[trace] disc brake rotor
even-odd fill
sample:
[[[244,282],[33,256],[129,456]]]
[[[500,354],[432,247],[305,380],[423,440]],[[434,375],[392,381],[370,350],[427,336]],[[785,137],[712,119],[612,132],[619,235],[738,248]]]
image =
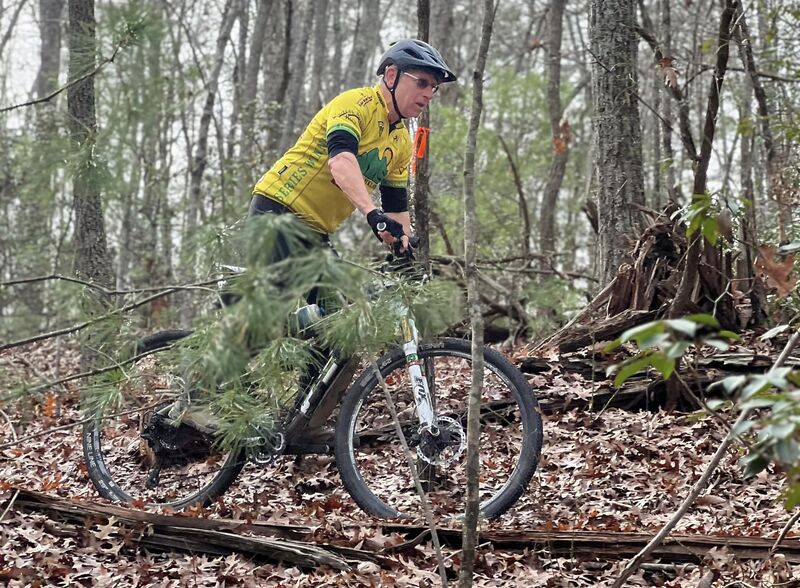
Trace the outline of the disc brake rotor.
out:
[[[424,429],[419,433],[420,441],[417,450],[418,457],[426,463],[436,466],[447,466],[458,461],[466,447],[466,434],[459,421],[450,417],[439,416],[436,421],[438,429],[436,434],[432,433],[430,429]]]

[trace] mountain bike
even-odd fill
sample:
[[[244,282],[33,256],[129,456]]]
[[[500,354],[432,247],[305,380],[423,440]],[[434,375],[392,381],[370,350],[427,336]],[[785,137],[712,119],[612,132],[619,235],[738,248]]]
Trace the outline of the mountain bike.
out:
[[[400,313],[401,344],[385,352],[373,363],[329,354],[269,430],[255,432],[247,445],[227,450],[214,441],[213,431],[175,419],[176,407],[191,402],[191,378],[174,365],[172,349],[192,331],[166,330],[142,339],[118,384],[123,404],[107,409],[85,425],[82,439],[89,476],[100,494],[107,499],[139,505],[162,505],[177,509],[208,504],[229,489],[247,462],[266,468],[288,455],[333,454],[344,487],[358,505],[369,514],[384,518],[421,515],[422,503],[390,408],[395,408],[400,431],[412,453],[414,465],[434,513],[439,516],[460,516],[466,490],[466,435],[467,409],[472,377],[471,341],[452,338],[421,341],[412,317]],[[525,491],[536,469],[542,446],[542,421],[535,396],[524,375],[502,355],[489,347],[484,349],[484,371],[480,410],[480,509],[486,518],[496,518],[510,508]],[[333,419],[336,428],[324,428]]]

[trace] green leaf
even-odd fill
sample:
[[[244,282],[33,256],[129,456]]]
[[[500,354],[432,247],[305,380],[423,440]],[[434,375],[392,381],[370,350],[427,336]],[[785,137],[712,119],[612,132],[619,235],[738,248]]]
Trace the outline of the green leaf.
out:
[[[668,357],[663,353],[657,352],[649,356],[650,363],[661,375],[664,380],[668,380],[675,368],[675,360]]]
[[[621,339],[618,338],[606,345],[602,350],[606,353],[610,353],[617,349],[621,346],[622,342]]]
[[[684,318],[693,322],[716,328],[720,327],[719,321],[713,315],[705,313],[698,313],[696,314],[689,315]]]
[[[732,403],[728,400],[721,399],[717,398],[709,399],[706,404],[709,408],[713,410],[717,410],[727,405],[729,405]]]
[[[737,333],[727,330],[721,330],[718,332],[718,336],[737,341],[741,340],[741,338]]]
[[[766,341],[784,332],[789,328],[789,324],[783,324],[775,327],[769,330],[758,338],[761,340]]]
[[[746,479],[753,477],[762,471],[768,466],[769,462],[764,456],[758,453],[751,453],[740,460],[740,465],[744,467],[743,476]]]
[[[800,504],[800,484],[791,484],[784,494],[784,506],[787,511],[791,510],[799,504]]]
[[[774,405],[774,400],[769,398],[757,397],[745,401],[739,406],[743,410],[747,410],[761,408],[765,408],[770,407]]]
[[[697,331],[698,324],[688,319],[672,319],[664,322],[672,329],[682,333],[690,337],[694,337]]]
[[[662,333],[666,330],[662,321],[655,321],[653,322],[649,322],[627,330],[623,332],[620,338],[620,342],[626,342],[644,337],[648,337],[658,333]]]
[[[720,339],[706,339],[705,343],[723,352],[727,351],[731,347],[728,343]]]
[[[756,424],[755,421],[748,420],[739,423],[731,429],[731,435],[735,436],[739,436],[743,434],[752,428]]]
[[[702,226],[702,232],[707,241],[713,246],[716,245],[719,235],[718,222],[716,218],[711,217],[704,219]]]
[[[798,456],[800,453],[800,446],[794,440],[785,438],[778,441],[775,445],[775,451],[778,458],[783,465],[793,465],[797,462]]]
[[[795,252],[800,251],[800,241],[793,241],[793,242],[783,245],[779,247],[777,252],[780,254],[786,254]]]
[[[665,350],[666,356],[672,359],[677,359],[682,357],[687,349],[691,346],[691,343],[686,341],[677,341],[671,345]]]
[[[721,382],[725,390],[729,395],[733,395],[739,388],[744,385],[747,380],[747,376],[741,375],[725,377]]]
[[[742,397],[745,401],[759,392],[768,390],[771,386],[765,375],[756,375],[751,377],[750,381],[744,388],[742,392]]]
[[[785,423],[779,423],[773,424],[765,428],[764,431],[773,438],[778,439],[785,439],[791,436],[794,432],[796,427],[794,423]]]
[[[649,355],[638,356],[624,362],[616,376],[614,382],[615,387],[619,387],[628,379],[633,375],[641,371],[650,365]]]
[[[650,348],[659,347],[671,339],[670,335],[666,333],[657,333],[652,335],[645,337],[637,339],[637,345],[642,349],[646,348]]]

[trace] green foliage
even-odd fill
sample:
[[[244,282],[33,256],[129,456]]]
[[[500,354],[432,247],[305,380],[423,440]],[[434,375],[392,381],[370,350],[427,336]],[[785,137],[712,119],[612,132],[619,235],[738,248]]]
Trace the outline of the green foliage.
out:
[[[248,270],[231,278],[226,290],[238,297],[238,302],[222,309],[193,333],[157,356],[168,367],[177,397],[192,398],[181,410],[194,410],[201,407],[210,412],[216,424],[217,442],[227,448],[252,444],[259,436],[270,433],[279,415],[291,405],[298,392],[303,375],[313,367],[320,367],[327,349],[343,358],[362,353],[375,354],[400,342],[398,330],[402,316],[412,317],[423,337],[436,334],[460,318],[460,292],[456,286],[442,281],[420,282],[401,272],[386,273],[342,261],[329,248],[309,246],[320,239],[291,215],[266,215],[250,220],[236,231],[216,234],[220,251],[239,251],[247,263]],[[84,399],[89,414],[101,409],[120,407],[126,372],[124,368],[104,376],[100,386]],[[292,326],[291,312],[305,304],[304,297],[313,288],[320,290],[325,317],[299,336]],[[273,262],[287,250],[293,252],[289,258]]]
[[[615,374],[614,385],[618,387],[632,376],[650,367],[656,370],[665,381],[670,377],[687,350],[692,346],[710,345],[724,351],[729,348],[728,340],[739,340],[738,334],[721,329],[716,317],[706,314],[694,314],[681,319],[670,319],[650,322],[627,330],[616,340],[606,347],[606,352],[611,352],[625,343],[635,343],[641,351],[621,363],[610,366],[607,371],[607,375]]]
[[[720,210],[717,202],[709,193],[704,194],[692,194],[691,203],[673,215],[680,215],[682,221],[687,224],[687,236],[690,237],[699,230],[700,230],[706,240],[712,245],[716,245],[719,234],[719,227],[718,218]]]

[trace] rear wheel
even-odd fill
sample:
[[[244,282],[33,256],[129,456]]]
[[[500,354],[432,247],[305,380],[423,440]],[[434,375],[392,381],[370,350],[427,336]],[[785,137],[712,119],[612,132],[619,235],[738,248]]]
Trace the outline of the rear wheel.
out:
[[[404,354],[399,348],[377,361],[399,418],[401,429],[410,446],[416,468],[420,472],[427,499],[438,517],[462,516],[466,489],[466,445],[467,409],[472,377],[471,342],[454,339],[444,339],[420,346],[418,355],[435,407],[437,431],[421,430],[414,408],[413,391]],[[368,513],[385,518],[422,515],[422,503],[417,493],[408,460],[403,452],[385,395],[374,370],[368,369],[355,382],[344,399],[337,422],[336,439],[337,465],[344,485],[358,505]],[[499,516],[514,504],[525,490],[536,468],[542,445],[542,422],[533,393],[523,374],[498,353],[487,348],[484,355],[485,364],[480,413],[480,507],[484,516],[491,518]]]
[[[187,424],[175,422],[174,406],[188,394],[186,382],[191,380],[178,365],[174,344],[191,332],[174,330],[157,333],[141,341],[137,349],[137,361],[122,368],[123,377],[116,388],[115,402],[108,403],[84,426],[83,439],[84,453],[90,478],[101,495],[110,500],[140,504],[159,504],[179,509],[198,504],[207,504],[226,490],[238,476],[245,462],[244,451],[226,451],[214,446],[211,436]]]

